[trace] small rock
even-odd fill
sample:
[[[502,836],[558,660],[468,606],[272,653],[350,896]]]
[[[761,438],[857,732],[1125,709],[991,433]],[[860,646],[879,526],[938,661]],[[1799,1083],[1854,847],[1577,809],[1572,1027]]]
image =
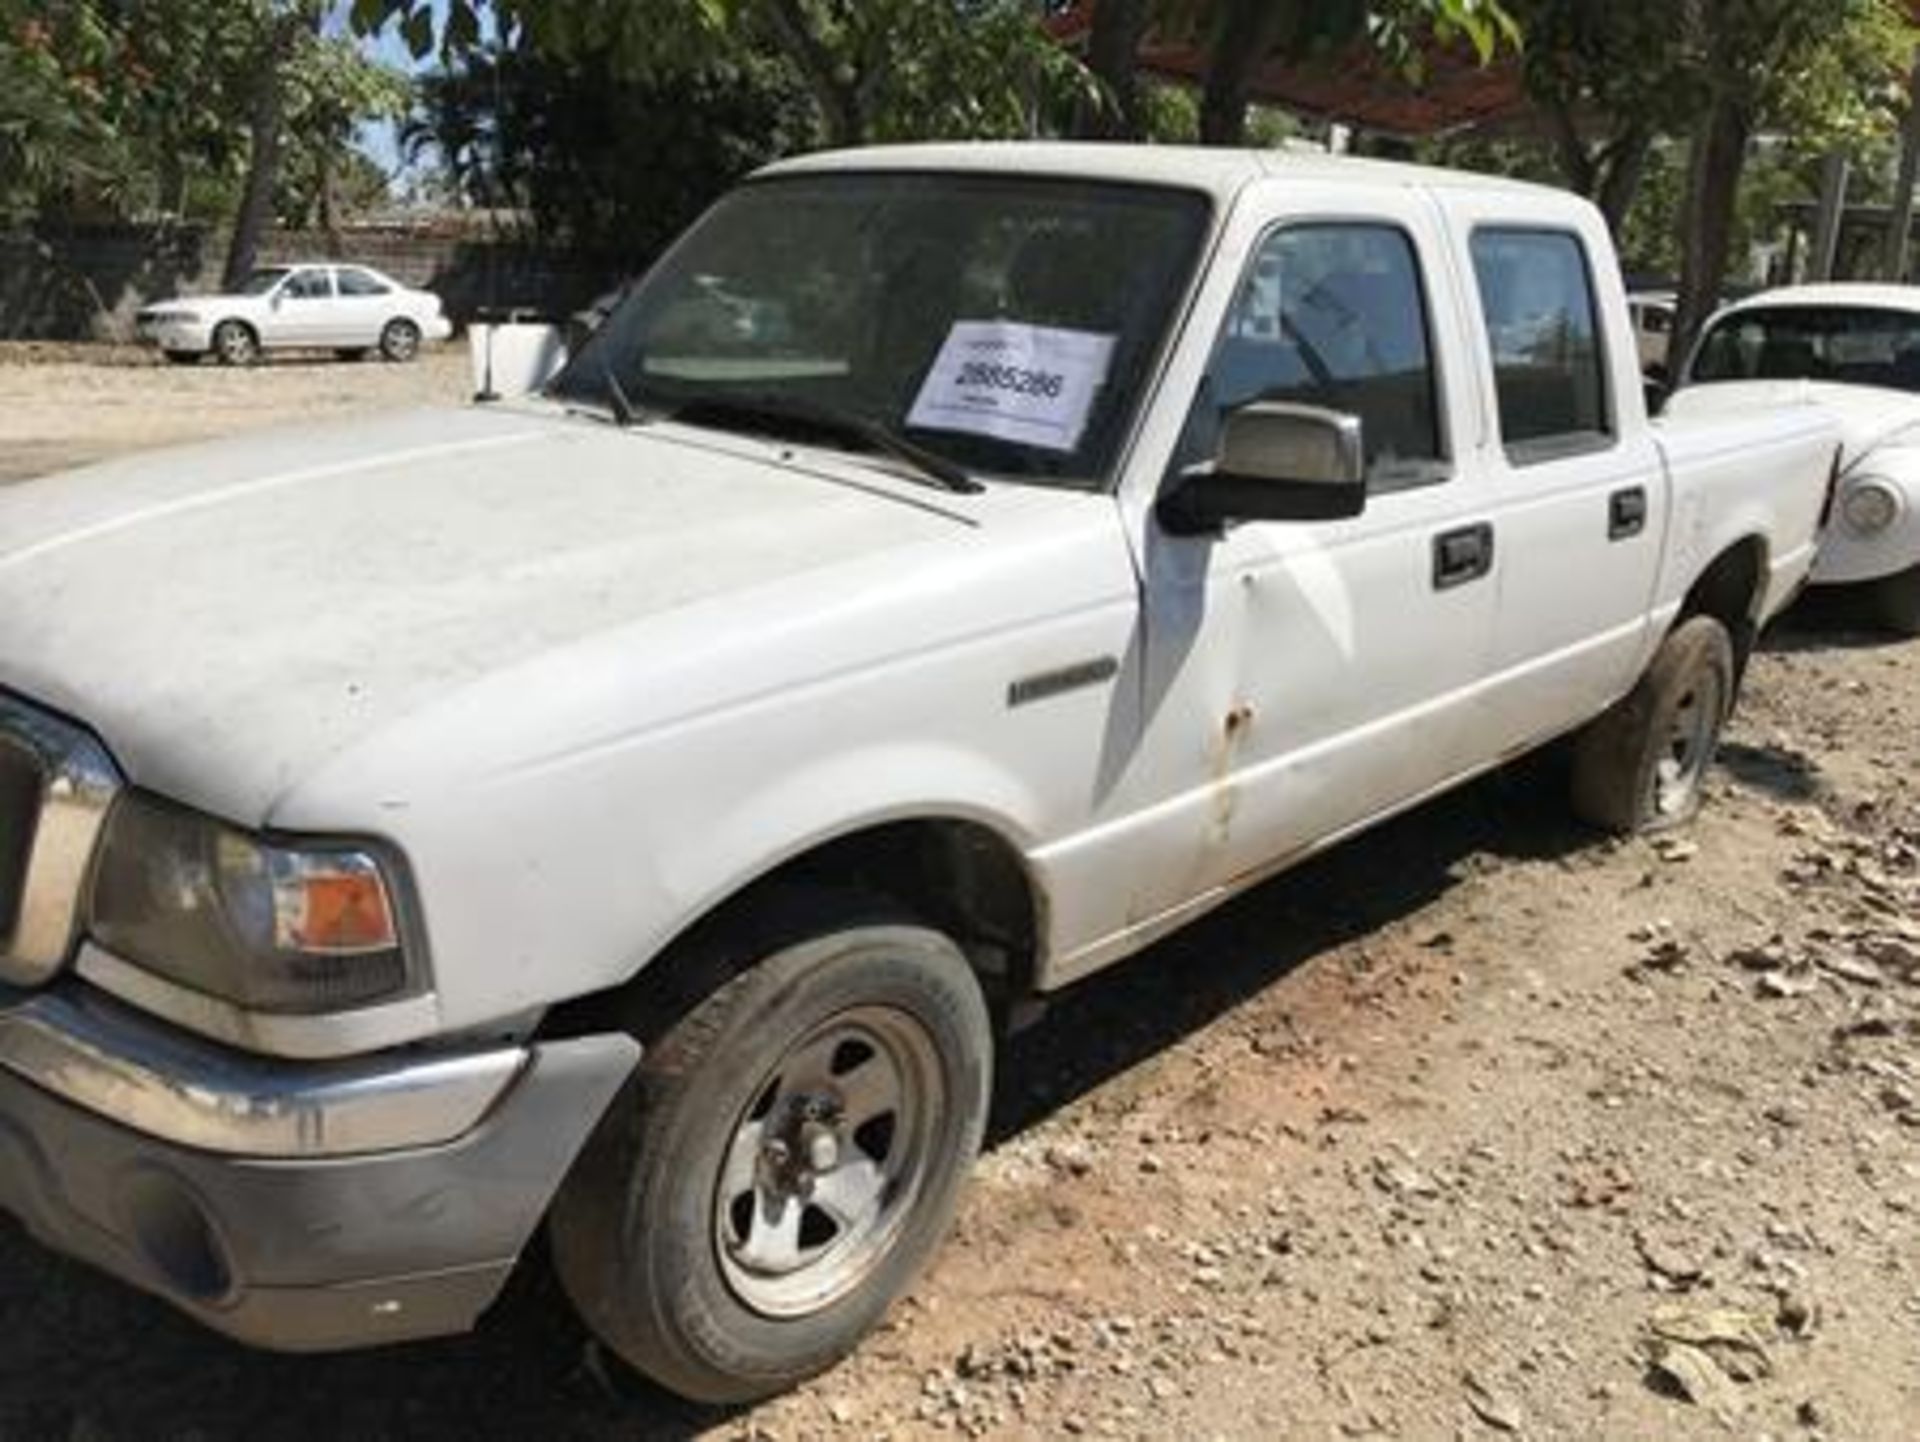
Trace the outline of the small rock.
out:
[[[1809,995],[1818,988],[1817,979],[1805,969],[1797,971],[1780,970],[1762,972],[1756,983],[1756,992],[1760,997],[1768,999],[1793,999]]]
[[[1044,1158],[1048,1166],[1057,1171],[1073,1176],[1086,1176],[1093,1168],[1093,1157],[1090,1149],[1082,1142],[1070,1140],[1056,1143],[1047,1148]]]
[[[1870,961],[1851,956],[1823,954],[1816,958],[1816,963],[1820,968],[1837,977],[1860,985],[1877,988],[1884,985],[1885,977],[1879,966]]]
[[[1477,1374],[1468,1371],[1463,1380],[1467,1405],[1479,1419],[1495,1430],[1506,1433],[1519,1433],[1523,1419],[1522,1411],[1515,1400],[1485,1383]]]
[[[1656,1377],[1668,1388],[1688,1401],[1711,1410],[1732,1413],[1739,1409],[1740,1400],[1731,1382],[1707,1353],[1689,1344],[1660,1341],[1649,1352],[1649,1365]]]

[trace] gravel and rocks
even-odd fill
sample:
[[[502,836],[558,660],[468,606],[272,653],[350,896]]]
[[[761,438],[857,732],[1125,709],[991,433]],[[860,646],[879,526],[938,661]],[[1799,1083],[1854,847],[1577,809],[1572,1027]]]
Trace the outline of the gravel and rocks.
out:
[[[1567,819],[1562,760],[1537,757],[1343,847],[1062,998],[1004,1059],[991,1143],[940,1262],[853,1360],[793,1395],[744,1413],[716,1413],[674,1402],[627,1375],[572,1324],[538,1258],[478,1336],[355,1357],[278,1359],[241,1351],[0,1227],[0,1439],[454,1438],[1024,1438],[1345,1439],[1910,1439],[1920,1432],[1920,647],[1873,635],[1836,606],[1790,616],[1756,658],[1703,815],[1686,833],[1654,841],[1603,841]]]

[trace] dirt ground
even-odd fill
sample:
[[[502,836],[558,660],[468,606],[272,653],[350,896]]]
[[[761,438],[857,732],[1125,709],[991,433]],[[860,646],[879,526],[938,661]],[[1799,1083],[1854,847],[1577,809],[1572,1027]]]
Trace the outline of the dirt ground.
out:
[[[0,1227],[0,1439],[619,1439],[852,1437],[1911,1439],[1920,1431],[1920,643],[1891,643],[1828,603],[1792,614],[1758,655],[1702,820],[1676,840],[1611,844],[1568,821],[1561,761],[1536,757],[1344,847],[1068,995],[1004,1059],[995,1131],[954,1237],[934,1271],[851,1363],[792,1396],[745,1414],[689,1409],[627,1377],[581,1335],[538,1255],[475,1337],[343,1358],[275,1358],[245,1352]],[[399,373],[379,367],[123,375],[80,364],[0,369],[0,463],[37,466],[169,434],[190,399],[198,430],[415,398],[413,386],[461,389],[445,362]],[[75,417],[107,398],[110,429]]]
[[[172,367],[144,349],[0,342],[0,484],[134,450],[187,442],[293,420],[319,420],[331,415],[465,400],[473,388],[465,346],[429,347],[415,364],[344,363],[332,358],[276,357],[266,365],[236,370],[207,362],[195,367]]]

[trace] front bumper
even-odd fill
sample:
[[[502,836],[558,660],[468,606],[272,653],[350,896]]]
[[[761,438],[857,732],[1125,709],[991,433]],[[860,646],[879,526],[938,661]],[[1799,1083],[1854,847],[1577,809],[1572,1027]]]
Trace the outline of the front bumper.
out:
[[[450,1053],[399,1053],[380,1061],[294,1065],[262,1062],[172,1031],[73,982],[38,993],[0,992],[0,1210],[16,1215],[38,1239],[168,1300],[216,1330],[255,1345],[294,1351],[339,1349],[468,1330],[496,1296],[584,1141],[638,1060],[638,1045],[621,1034]]]
[[[134,331],[138,340],[163,350],[182,353],[204,352],[211,347],[211,326],[204,320],[190,320],[164,316],[138,318]]]

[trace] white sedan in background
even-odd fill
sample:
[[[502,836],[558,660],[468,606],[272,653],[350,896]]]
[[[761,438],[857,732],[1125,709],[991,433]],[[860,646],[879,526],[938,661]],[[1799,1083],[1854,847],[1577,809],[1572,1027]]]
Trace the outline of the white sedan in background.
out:
[[[1844,446],[1834,506],[1812,577],[1814,584],[1870,587],[1880,617],[1889,627],[1907,635],[1920,635],[1920,286],[1821,283],[1764,292],[1720,311],[1706,326],[1667,409],[1672,413],[1753,409],[1764,411],[1805,399],[1830,410],[1842,427]]]
[[[189,363],[210,352],[223,364],[248,364],[271,349],[331,349],[344,358],[359,358],[377,349],[388,361],[414,360],[423,341],[445,341],[453,330],[437,295],[410,287],[366,266],[313,263],[263,267],[254,271],[237,293],[179,298],[141,310],[136,317],[138,339],[161,349],[172,360]]]

